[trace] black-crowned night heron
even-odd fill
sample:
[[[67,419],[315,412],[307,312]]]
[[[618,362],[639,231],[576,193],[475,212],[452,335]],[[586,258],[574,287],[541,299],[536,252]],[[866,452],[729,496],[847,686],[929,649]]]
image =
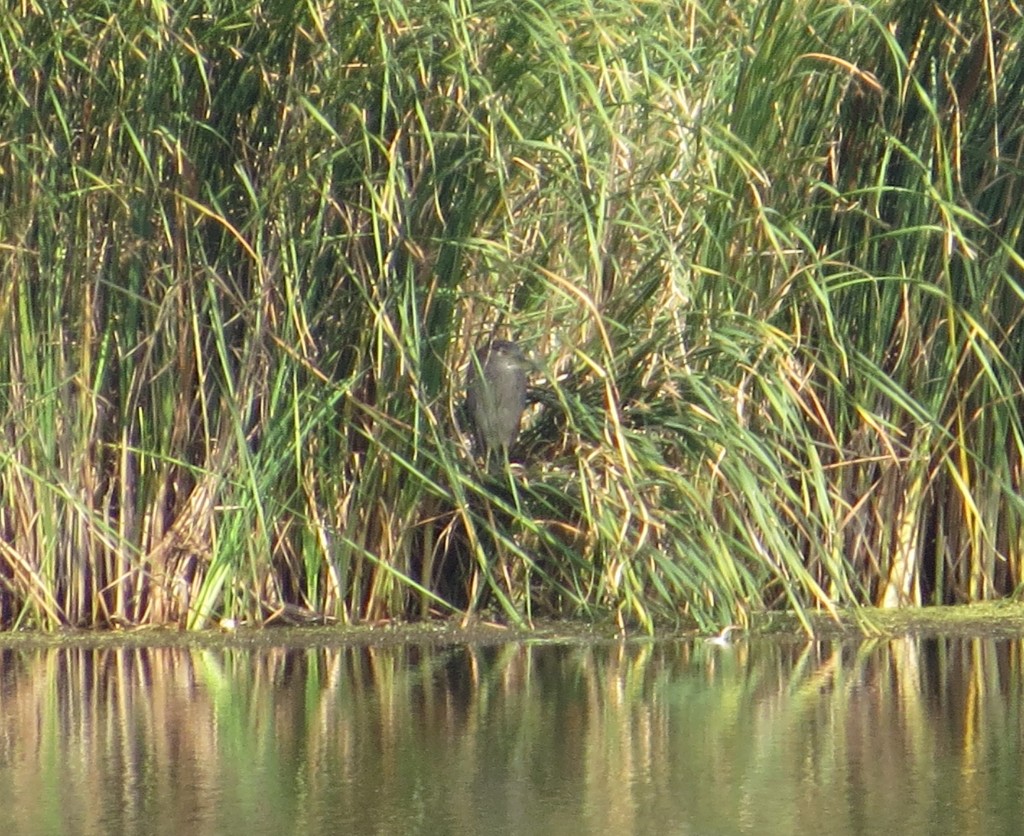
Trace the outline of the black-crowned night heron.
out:
[[[518,435],[521,417],[526,405],[527,371],[529,364],[519,346],[512,341],[494,340],[482,355],[476,353],[472,356],[467,377],[467,410],[476,437],[477,452],[484,454],[485,462],[489,466],[492,454],[497,454],[500,461],[507,461],[509,451]]]

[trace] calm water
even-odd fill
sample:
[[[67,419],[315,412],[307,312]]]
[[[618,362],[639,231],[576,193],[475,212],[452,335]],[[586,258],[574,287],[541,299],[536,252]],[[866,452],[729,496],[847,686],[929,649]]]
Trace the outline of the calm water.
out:
[[[1024,826],[1021,640],[905,639],[863,644],[740,642],[728,649],[695,642],[368,648],[49,648],[0,650],[0,833],[6,834],[620,834],[1019,834]]]

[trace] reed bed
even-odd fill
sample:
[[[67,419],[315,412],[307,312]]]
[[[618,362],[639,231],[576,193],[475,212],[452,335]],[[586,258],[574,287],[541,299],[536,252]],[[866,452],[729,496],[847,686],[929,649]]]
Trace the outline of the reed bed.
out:
[[[616,620],[623,625],[743,622],[753,611],[976,601],[1015,593],[1021,581],[1022,205],[1022,19],[1014,5],[775,2],[328,2],[22,3],[0,14],[0,258],[0,427],[0,622],[8,628],[333,620],[345,623],[480,612],[521,624],[541,615]],[[461,403],[469,350],[495,336],[520,340],[536,363],[529,410],[511,469],[487,474],[470,450]]]

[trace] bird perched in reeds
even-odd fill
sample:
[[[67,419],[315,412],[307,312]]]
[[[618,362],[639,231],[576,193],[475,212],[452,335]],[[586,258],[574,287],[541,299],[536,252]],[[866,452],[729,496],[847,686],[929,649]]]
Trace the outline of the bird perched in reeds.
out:
[[[526,404],[528,362],[518,344],[505,340],[494,340],[483,353],[473,352],[468,370],[466,403],[469,419],[473,427],[477,454],[483,454],[487,467],[495,453],[500,461],[507,462],[509,451],[518,436],[521,420]]]

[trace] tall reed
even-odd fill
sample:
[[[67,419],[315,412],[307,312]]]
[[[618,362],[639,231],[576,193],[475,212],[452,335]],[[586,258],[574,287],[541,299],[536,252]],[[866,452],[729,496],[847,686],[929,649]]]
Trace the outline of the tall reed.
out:
[[[1,358],[5,449],[0,460],[0,619],[6,626],[209,624],[212,618],[373,620],[486,610],[518,623],[543,615],[613,618],[624,624],[733,622],[765,607],[813,608],[974,600],[1012,593],[1021,580],[1021,206],[1021,16],[1011,7],[946,10],[914,2],[685,3],[330,2],[22,3],[0,16],[0,122]],[[521,340],[537,363],[531,408],[511,472],[485,475],[467,447],[461,381],[471,348],[496,335]]]

